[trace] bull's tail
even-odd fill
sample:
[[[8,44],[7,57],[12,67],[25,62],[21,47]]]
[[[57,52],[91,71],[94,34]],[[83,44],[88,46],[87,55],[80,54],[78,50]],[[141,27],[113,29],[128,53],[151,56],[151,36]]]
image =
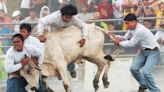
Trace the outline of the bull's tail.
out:
[[[102,32],[103,32],[106,36],[108,32],[104,31],[104,29],[100,27],[96,26],[94,26],[95,28]]]
[[[115,55],[110,56],[112,55],[107,55],[103,58],[110,61],[114,61],[119,55],[121,49],[118,45],[117,49],[112,53]],[[93,26],[97,29],[99,30],[97,31],[100,31],[104,33],[105,35],[109,36],[109,38],[113,39],[112,38],[114,37],[110,35],[110,37],[108,34],[108,32],[104,31],[104,29],[100,27],[96,26]]]

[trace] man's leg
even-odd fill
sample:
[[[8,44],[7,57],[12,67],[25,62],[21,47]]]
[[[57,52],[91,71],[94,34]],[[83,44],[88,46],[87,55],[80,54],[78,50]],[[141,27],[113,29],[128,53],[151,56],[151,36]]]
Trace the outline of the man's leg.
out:
[[[7,82],[7,92],[27,92],[27,90],[25,88],[27,84],[27,81],[22,77],[13,77],[15,78],[8,79]]]
[[[77,76],[75,69],[75,64],[73,63],[69,63],[67,66],[67,68],[70,73],[72,78],[76,78]]]
[[[139,91],[139,92],[146,89],[146,86],[145,88],[146,84],[145,79],[144,78],[140,71],[140,70],[144,65],[146,61],[146,57],[144,55],[142,51],[141,51],[139,55],[136,57],[131,66],[130,70],[133,76],[138,82],[140,84]]]
[[[143,68],[143,74],[148,87],[150,90],[150,92],[160,92],[159,89],[156,84],[151,72],[153,68],[153,67],[157,62],[160,55],[161,54],[157,51],[149,51],[145,52],[147,56],[147,59],[145,64]]]

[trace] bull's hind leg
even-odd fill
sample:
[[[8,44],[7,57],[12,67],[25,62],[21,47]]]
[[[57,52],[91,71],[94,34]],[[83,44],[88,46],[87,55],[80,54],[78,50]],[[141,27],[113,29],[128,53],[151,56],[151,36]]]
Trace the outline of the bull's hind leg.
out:
[[[93,85],[96,92],[97,91],[99,87],[98,82],[99,84],[99,79],[104,67],[105,63],[104,62],[100,62],[96,57],[92,58],[89,57],[85,57],[85,59],[95,64],[96,64],[98,69],[97,70],[96,75],[93,81]]]
[[[108,74],[110,66],[110,62],[113,61],[111,57],[111,60],[110,61],[105,59],[104,58],[105,54],[102,52],[98,55],[97,59],[98,57],[98,60],[102,61],[100,62],[105,62],[105,65],[103,77],[102,77],[104,88],[108,88],[110,84],[110,82],[108,80]]]
[[[63,63],[59,64],[58,62],[57,67],[58,71],[60,75],[63,82],[64,87],[66,91],[67,92],[71,92],[71,90],[68,76],[67,68],[67,64],[65,63]]]

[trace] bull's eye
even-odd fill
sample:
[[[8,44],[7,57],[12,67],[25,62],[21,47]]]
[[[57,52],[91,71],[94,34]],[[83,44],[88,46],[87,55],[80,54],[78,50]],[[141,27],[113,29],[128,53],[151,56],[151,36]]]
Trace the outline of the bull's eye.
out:
[[[30,74],[32,70],[32,68],[33,67],[29,66],[26,72],[28,73],[26,74]]]

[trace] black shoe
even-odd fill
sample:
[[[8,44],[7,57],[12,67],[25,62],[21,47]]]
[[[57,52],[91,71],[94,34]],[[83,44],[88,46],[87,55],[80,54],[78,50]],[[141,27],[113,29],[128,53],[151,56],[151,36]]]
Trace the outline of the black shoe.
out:
[[[104,56],[104,59],[111,61],[114,61],[112,57],[110,56],[112,55],[108,55]]]
[[[148,88],[145,86],[140,86],[138,90],[138,92],[146,92],[144,91]]]
[[[71,71],[73,72],[70,72],[70,74],[72,78],[76,78],[77,76],[77,75],[75,71]]]

